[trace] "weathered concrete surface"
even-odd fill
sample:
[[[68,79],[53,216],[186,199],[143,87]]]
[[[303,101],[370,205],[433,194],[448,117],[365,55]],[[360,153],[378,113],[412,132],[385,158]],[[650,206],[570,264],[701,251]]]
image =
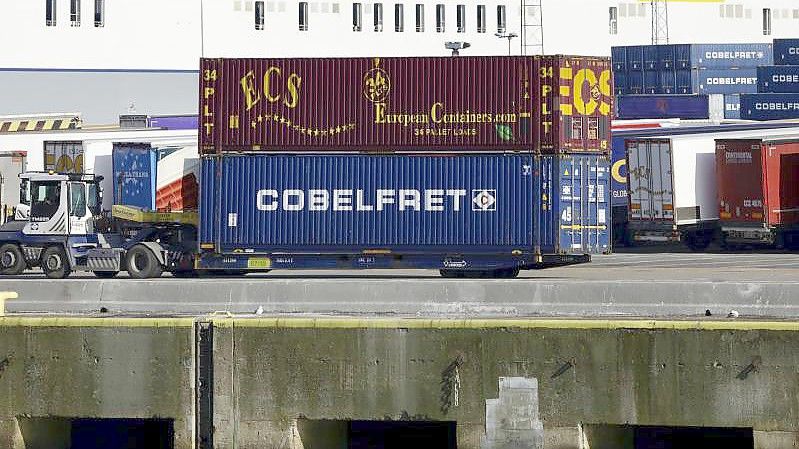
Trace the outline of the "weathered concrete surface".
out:
[[[581,423],[677,426],[754,427],[759,448],[781,447],[788,435],[773,432],[799,432],[799,326],[795,323],[674,323],[640,322],[634,327],[622,322],[595,321],[445,322],[406,320],[379,321],[242,319],[216,322],[215,373],[217,377],[215,411],[218,448],[284,447],[289,442],[300,448],[296,420],[401,419],[458,421],[458,448],[486,448],[487,419],[486,401],[501,397],[499,378],[537,379],[538,404],[546,448],[573,449],[580,447],[578,427]],[[452,382],[453,365],[457,367],[458,382]],[[531,420],[530,412],[516,417]],[[531,422],[516,425],[532,429]]]
[[[47,319],[6,317],[0,319],[0,447],[14,449],[46,447],[56,448],[66,429],[56,429],[60,423],[52,422],[31,428],[29,418],[153,418],[174,418],[175,449],[188,449],[193,447],[194,422],[193,417],[193,333],[191,320],[158,319],[154,320],[130,319]]]

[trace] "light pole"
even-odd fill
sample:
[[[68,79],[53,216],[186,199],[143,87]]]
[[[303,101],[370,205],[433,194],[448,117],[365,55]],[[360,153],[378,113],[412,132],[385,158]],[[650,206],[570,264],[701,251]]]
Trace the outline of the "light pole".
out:
[[[518,37],[518,34],[514,33],[495,33],[495,36],[502,39],[508,39],[508,54],[511,55],[511,40],[516,37]]]
[[[459,56],[459,51],[470,47],[470,43],[466,42],[445,42],[445,48],[452,51],[452,56]]]

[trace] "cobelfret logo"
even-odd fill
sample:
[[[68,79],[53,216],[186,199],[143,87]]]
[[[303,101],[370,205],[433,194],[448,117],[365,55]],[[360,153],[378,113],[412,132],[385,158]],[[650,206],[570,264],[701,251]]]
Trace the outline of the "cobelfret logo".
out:
[[[706,59],[763,59],[764,55],[763,51],[708,51],[704,53]]]
[[[402,212],[460,212],[469,206],[465,204],[468,194],[466,189],[376,189],[372,191],[361,189],[287,189],[283,190],[271,189],[264,189],[256,191],[256,207],[259,211],[268,212],[280,211],[295,212],[305,211],[316,212],[332,211],[337,212],[379,212],[391,210]],[[497,208],[497,189],[472,189],[471,194],[471,210],[477,212],[495,212]]]

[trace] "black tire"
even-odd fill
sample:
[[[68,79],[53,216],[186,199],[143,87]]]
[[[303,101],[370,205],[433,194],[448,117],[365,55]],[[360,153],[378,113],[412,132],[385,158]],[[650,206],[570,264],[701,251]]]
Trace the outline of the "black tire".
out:
[[[130,276],[135,279],[157,278],[161,276],[163,269],[159,261],[150,249],[142,245],[136,245],[129,250],[126,255],[126,264],[127,270]]]
[[[97,277],[101,279],[109,279],[113,278],[117,276],[119,272],[117,271],[94,271],[93,274]]]
[[[68,277],[71,272],[69,261],[63,248],[59,246],[49,246],[42,252],[40,264],[46,276],[52,279],[62,279]]]
[[[23,254],[18,245],[10,243],[0,245],[0,275],[19,275],[24,271],[27,265]]]
[[[703,233],[686,233],[683,239],[684,244],[691,250],[697,252],[704,251],[709,247],[713,237]]]
[[[173,277],[178,278],[196,278],[200,276],[199,272],[195,270],[178,270],[176,271],[172,271],[171,273]]]

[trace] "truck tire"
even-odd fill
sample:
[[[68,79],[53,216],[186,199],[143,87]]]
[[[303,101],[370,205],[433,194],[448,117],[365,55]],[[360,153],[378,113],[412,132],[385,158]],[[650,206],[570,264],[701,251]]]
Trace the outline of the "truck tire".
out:
[[[23,254],[18,245],[10,243],[0,245],[0,274],[5,275],[19,275],[26,269],[26,262]]]
[[[63,248],[59,246],[50,246],[44,250],[41,256],[41,267],[48,278],[55,279],[62,279],[68,277],[71,272],[69,261]]]
[[[137,279],[156,278],[161,276],[163,269],[159,261],[149,248],[141,245],[135,245],[126,253],[126,264],[129,275],[133,278]]]
[[[703,251],[708,248],[712,241],[712,234],[696,232],[685,233],[683,240],[684,244],[691,250],[695,252]]]

